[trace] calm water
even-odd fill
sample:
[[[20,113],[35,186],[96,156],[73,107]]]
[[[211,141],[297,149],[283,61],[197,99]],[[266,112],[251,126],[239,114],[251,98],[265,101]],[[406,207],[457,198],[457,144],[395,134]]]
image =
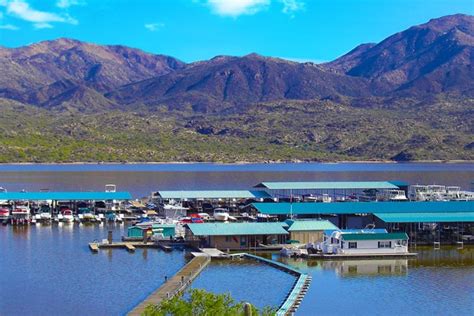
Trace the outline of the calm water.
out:
[[[279,306],[285,296],[290,290],[296,278],[286,273],[268,266],[249,260],[243,260],[241,261],[219,261],[213,262],[197,277],[193,283],[192,288],[201,288],[216,293],[230,293],[233,298],[237,301],[251,302],[260,309],[266,306]]]
[[[102,251],[98,254],[91,254],[87,247],[89,241],[105,238],[108,227],[94,226],[54,226],[38,226],[25,229],[0,226],[0,315],[83,315],[124,314],[163,283],[165,275],[170,276],[185,264],[184,253],[177,251],[165,253],[158,250],[138,250],[133,255],[124,250]],[[163,165],[0,165],[0,185],[11,191],[25,189],[32,191],[47,188],[54,190],[103,190],[105,183],[116,183],[120,190],[130,191],[135,197],[148,195],[152,191],[162,189],[246,188],[266,180],[402,180],[414,183],[438,183],[461,186],[467,190],[474,179],[474,164],[277,164],[243,165],[175,164]],[[466,248],[461,251],[454,249],[438,251],[422,250],[419,258],[414,261],[378,262],[346,262],[288,261],[292,264],[313,275],[313,283],[298,313],[302,315],[380,314],[445,315],[474,314],[474,249]],[[248,263],[231,265],[213,264],[197,279],[194,285],[218,292],[230,291],[238,300],[245,300],[260,306],[278,304],[283,298],[291,283],[291,277],[268,267]],[[124,226],[116,226],[113,233],[117,239],[124,234]]]
[[[440,250],[433,250],[432,247],[412,249],[419,253],[417,259],[403,260],[372,260],[350,261],[309,261],[285,259],[280,260],[312,275],[313,279],[311,286],[297,314],[302,315],[454,315],[474,315],[474,247],[465,247],[461,250],[451,247],[445,246]],[[278,260],[278,255],[273,257]]]
[[[411,183],[458,185],[469,190],[474,179],[474,164],[432,164],[410,163],[403,164],[365,163],[351,163],[332,164],[326,163],[282,164],[246,164],[242,165],[222,164],[203,164],[142,164],[132,165],[128,164],[84,165],[0,165],[0,185],[11,191],[16,191],[24,189],[32,191],[48,188],[52,190],[103,190],[105,184],[110,183],[118,184],[118,190],[125,190],[131,192],[134,197],[149,196],[151,191],[180,189],[247,189],[262,181],[321,181],[330,180],[334,181],[357,180],[402,180]]]
[[[133,255],[124,250],[102,250],[97,254],[92,254],[87,246],[90,241],[106,238],[108,227],[86,226],[70,225],[33,226],[28,228],[6,226],[0,226],[0,315],[89,315],[122,314],[132,308],[140,301],[162,284],[165,276],[171,276],[185,264],[183,252],[175,251],[168,253],[151,249],[143,250],[137,249]],[[117,240],[123,233],[124,227],[117,226],[113,231]]]

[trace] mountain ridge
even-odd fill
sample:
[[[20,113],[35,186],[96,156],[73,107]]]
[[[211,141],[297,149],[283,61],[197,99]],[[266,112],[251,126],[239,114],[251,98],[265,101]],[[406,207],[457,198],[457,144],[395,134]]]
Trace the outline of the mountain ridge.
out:
[[[121,45],[98,45],[65,38],[13,49],[0,47],[0,131],[0,161],[68,161],[230,161],[303,160],[307,161],[362,160],[474,160],[474,40],[474,16],[454,15],[431,20],[397,33],[378,43],[362,44],[332,62],[317,64],[309,62],[303,63],[251,53],[244,56],[216,56],[208,60],[185,63],[171,56],[151,54]]]

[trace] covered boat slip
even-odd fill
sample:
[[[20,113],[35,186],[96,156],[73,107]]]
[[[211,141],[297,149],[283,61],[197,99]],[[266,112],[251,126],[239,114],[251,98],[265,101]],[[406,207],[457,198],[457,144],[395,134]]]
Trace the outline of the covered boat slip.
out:
[[[409,234],[411,243],[420,244],[474,242],[474,201],[460,201],[440,202],[432,201],[430,202],[356,202],[334,203],[256,203],[252,205],[259,211],[264,214],[278,215],[280,219],[293,216],[300,218],[323,218],[329,220],[339,227],[344,228],[361,228],[371,225],[387,228],[390,232],[405,232]]]
[[[215,208],[223,208],[228,209],[225,211],[238,211],[256,201],[262,201],[265,199],[271,198],[269,194],[263,191],[235,190],[184,190],[176,191],[158,191],[152,193],[152,199],[163,205],[172,205],[173,207],[172,211],[178,206],[190,211],[191,212],[205,212],[209,213],[213,212]],[[163,214],[167,211],[164,207]]]
[[[268,198],[271,196],[263,191],[235,190],[176,190],[174,191],[158,191],[153,193],[153,198],[169,199],[182,200],[208,200],[231,199],[255,199]]]
[[[59,192],[0,192],[0,200],[23,201],[91,201],[114,200],[131,200],[132,198],[129,192],[105,192],[101,191],[97,192],[85,192],[79,191],[63,192]]]
[[[447,202],[443,201],[417,202],[352,202],[330,203],[254,203],[253,205],[261,214],[276,215],[293,215],[304,216],[337,214],[335,215],[348,214],[361,214],[392,213],[457,213],[474,212],[474,201],[451,201]]]
[[[106,208],[112,208],[115,204],[119,204],[121,202],[131,200],[133,196],[128,192],[109,192],[105,191],[93,192],[74,191],[66,192],[53,191],[51,192],[40,191],[42,192],[0,192],[0,201],[8,201],[8,203],[19,204],[17,203],[23,204],[27,203],[30,207],[32,206],[39,210],[39,205],[45,204],[51,206],[51,208],[48,212],[57,213],[61,207],[65,207],[70,208],[76,212],[83,210],[89,210],[89,206],[97,202],[101,204]]]
[[[391,190],[403,190],[407,191],[408,187],[407,183],[399,181],[322,181],[318,182],[262,182],[253,187],[262,190],[270,194],[272,197],[282,199],[305,199],[309,197],[320,197],[325,196],[329,197],[333,200],[357,199],[361,196],[369,198],[372,193],[374,199],[376,193]]]

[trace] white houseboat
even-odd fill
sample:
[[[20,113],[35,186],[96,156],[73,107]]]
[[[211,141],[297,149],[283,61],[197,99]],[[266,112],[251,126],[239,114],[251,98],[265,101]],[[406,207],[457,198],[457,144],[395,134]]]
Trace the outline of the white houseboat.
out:
[[[323,254],[328,254],[347,256],[372,256],[395,255],[400,255],[409,254],[408,249],[408,237],[406,233],[389,233],[383,230],[351,230],[347,231],[341,230],[336,230],[332,231],[325,231],[323,242],[320,244],[320,248]]]

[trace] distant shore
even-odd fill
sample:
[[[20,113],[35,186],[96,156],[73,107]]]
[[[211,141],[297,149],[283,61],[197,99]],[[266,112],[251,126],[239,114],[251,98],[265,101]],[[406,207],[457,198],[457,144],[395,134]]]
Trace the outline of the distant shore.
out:
[[[463,163],[474,163],[474,160],[425,160],[403,161],[381,160],[369,160],[365,161],[361,160],[353,161],[349,160],[345,161],[314,161],[293,160],[289,161],[244,161],[228,162],[210,161],[206,162],[200,161],[189,162],[179,161],[151,162],[16,162],[0,163],[0,165],[143,165],[172,164],[208,164],[231,165],[269,164],[347,164],[395,164],[418,163],[452,164]]]

